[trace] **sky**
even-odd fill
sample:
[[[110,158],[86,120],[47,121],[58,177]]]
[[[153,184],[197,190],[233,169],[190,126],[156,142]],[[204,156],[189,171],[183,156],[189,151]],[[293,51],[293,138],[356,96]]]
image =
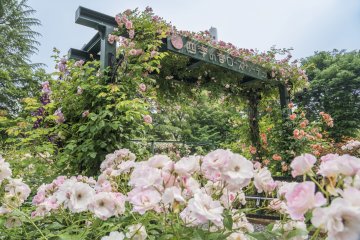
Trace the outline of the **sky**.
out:
[[[62,55],[66,55],[70,48],[80,48],[89,41],[96,31],[87,27],[75,23],[75,11],[80,6],[88,8],[113,16],[125,10],[138,8],[143,11],[147,5],[152,7],[155,13],[173,24],[180,30],[202,31],[213,27],[217,28],[219,40],[230,42],[241,48],[251,48],[265,51],[274,45],[279,48],[294,48],[293,53],[294,58],[303,58],[311,55],[316,51],[330,51],[336,49],[356,50],[360,48],[360,0],[354,0],[208,0],[93,0],[28,0],[28,5],[38,12],[33,16],[40,20],[42,25],[34,29],[43,35],[38,40],[41,44],[38,53],[31,58],[34,63],[43,63],[47,65],[46,70],[51,73],[55,66],[51,57],[54,46],[60,50]]]

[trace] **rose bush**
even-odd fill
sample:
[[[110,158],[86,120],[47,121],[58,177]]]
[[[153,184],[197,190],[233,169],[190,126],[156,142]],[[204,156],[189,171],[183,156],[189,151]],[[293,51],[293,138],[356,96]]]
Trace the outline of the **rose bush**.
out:
[[[66,239],[151,239],[155,238],[166,239],[263,239],[287,237],[284,239],[306,239],[308,235],[313,239],[320,239],[326,236],[330,239],[358,239],[360,232],[357,226],[360,222],[360,159],[349,155],[329,154],[317,160],[315,156],[308,154],[295,158],[290,166],[296,171],[298,161],[311,161],[311,165],[306,165],[306,171],[297,172],[304,177],[304,182],[279,182],[273,180],[269,171],[258,162],[254,163],[239,155],[228,150],[218,149],[204,156],[190,156],[174,161],[165,155],[156,155],[144,161],[137,161],[135,154],[126,149],[121,149],[107,155],[101,166],[101,173],[97,178],[82,176],[60,176],[48,184],[44,184],[39,187],[32,199],[32,206],[23,206],[30,193],[30,188],[19,179],[13,179],[9,164],[2,157],[0,163],[2,204],[0,213],[3,224],[1,230],[8,236],[20,236],[24,233],[32,238],[49,239],[53,238]],[[255,232],[253,227],[246,217],[246,213],[250,213],[254,210],[245,208],[246,198],[245,193],[252,189],[276,198],[263,207],[268,211],[278,211],[282,220],[268,226],[265,232]]]

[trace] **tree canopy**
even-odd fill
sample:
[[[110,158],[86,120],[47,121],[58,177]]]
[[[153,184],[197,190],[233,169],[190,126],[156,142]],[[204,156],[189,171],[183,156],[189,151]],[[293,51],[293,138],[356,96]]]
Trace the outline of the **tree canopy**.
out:
[[[328,129],[330,135],[338,141],[343,137],[354,137],[359,129],[360,123],[359,112],[360,114],[360,52],[356,51],[348,52],[335,50],[331,52],[316,52],[314,56],[309,57],[303,60],[303,65],[307,68],[307,72],[310,83],[310,87],[298,96],[299,105],[304,106],[312,120],[319,118],[319,113],[323,111],[331,115],[334,120],[334,127]]]
[[[2,0],[0,3],[0,86],[0,108],[4,109],[11,113],[15,113],[19,108],[19,100],[24,97],[31,95],[38,86],[39,80],[38,75],[32,73],[39,64],[30,64],[30,56],[36,52],[38,43],[35,38],[41,35],[32,29],[34,27],[40,24],[40,21],[31,16],[36,12],[28,6],[26,0],[19,1],[15,0]]]

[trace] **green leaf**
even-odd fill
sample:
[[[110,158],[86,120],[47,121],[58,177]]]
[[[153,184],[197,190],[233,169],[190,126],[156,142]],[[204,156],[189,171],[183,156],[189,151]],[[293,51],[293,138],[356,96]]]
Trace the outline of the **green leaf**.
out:
[[[232,216],[229,214],[225,216],[224,221],[224,226],[227,228],[225,229],[232,230],[233,222]]]

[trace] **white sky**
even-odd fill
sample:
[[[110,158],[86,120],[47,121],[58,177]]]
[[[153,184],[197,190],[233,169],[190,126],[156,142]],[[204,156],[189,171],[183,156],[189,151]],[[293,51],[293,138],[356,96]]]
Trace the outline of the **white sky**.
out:
[[[50,0],[28,0],[28,4],[37,11],[35,17],[41,20],[42,26],[34,30],[41,33],[39,53],[32,58],[33,62],[40,62],[48,65],[47,71],[52,71],[54,64],[51,58],[53,46],[60,49],[62,54],[66,54],[69,48],[81,48],[95,34],[95,30],[74,23],[77,6],[83,6],[112,16],[127,9],[133,9],[139,7],[142,11],[147,6],[153,7],[155,13],[171,22],[179,29],[197,31],[208,29],[212,26],[217,27],[219,39],[230,42],[239,47],[254,48],[261,50],[266,50],[275,45],[280,48],[294,47],[293,55],[296,59],[312,55],[314,51],[338,49],[356,50],[360,48],[360,0],[243,0],[146,0],[64,0],[60,1]]]

